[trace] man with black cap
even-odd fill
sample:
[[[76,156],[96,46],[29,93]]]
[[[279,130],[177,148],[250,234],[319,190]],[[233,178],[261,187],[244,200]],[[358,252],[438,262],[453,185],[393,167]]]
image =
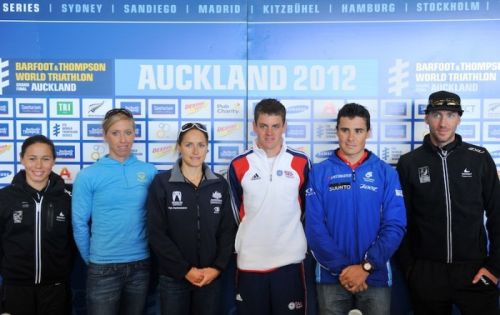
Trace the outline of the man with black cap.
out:
[[[440,91],[431,94],[425,114],[425,121],[429,126],[429,133],[424,138],[423,145],[400,158],[397,167],[404,194],[408,220],[407,231],[397,255],[403,271],[407,278],[415,315],[424,314],[451,314],[453,304],[459,308],[462,315],[473,314],[499,314],[499,296],[497,285],[500,274],[500,185],[495,163],[486,149],[462,141],[461,135],[455,133],[463,113],[460,97],[454,93]]]

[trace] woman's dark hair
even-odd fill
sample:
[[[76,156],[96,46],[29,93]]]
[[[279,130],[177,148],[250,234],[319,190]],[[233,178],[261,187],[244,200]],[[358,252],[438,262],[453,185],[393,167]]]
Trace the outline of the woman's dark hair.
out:
[[[25,139],[22,145],[20,155],[21,159],[23,158],[25,154],[28,147],[34,144],[39,143],[47,144],[50,148],[53,156],[54,161],[56,158],[56,154],[55,147],[52,141],[45,136],[43,135],[35,135]]]

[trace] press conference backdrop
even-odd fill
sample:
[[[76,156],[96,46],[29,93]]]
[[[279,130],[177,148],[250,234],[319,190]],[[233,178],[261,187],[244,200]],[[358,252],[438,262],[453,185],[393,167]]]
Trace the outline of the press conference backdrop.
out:
[[[500,170],[500,1],[280,1],[92,1],[3,1],[0,8],[0,187],[8,184],[21,166],[18,158],[22,141],[31,135],[43,133],[55,141],[57,154],[56,170],[71,184],[80,169],[93,163],[108,152],[102,140],[101,118],[109,109],[122,107],[131,110],[137,120],[135,154],[141,159],[155,164],[160,169],[169,169],[176,159],[175,140],[180,126],[185,122],[198,121],[208,125],[211,139],[208,160],[214,170],[224,172],[230,159],[252,145],[253,134],[251,128],[253,105],[263,97],[280,98],[287,107],[288,123],[286,139],[289,144],[306,152],[315,163],[327,158],[336,146],[335,119],[338,109],[347,102],[358,102],[368,107],[372,116],[372,134],[367,147],[389,163],[395,164],[400,155],[420,145],[427,128],[423,120],[427,95],[441,89],[457,92],[462,98],[465,112],[459,130],[465,140],[488,148]]]

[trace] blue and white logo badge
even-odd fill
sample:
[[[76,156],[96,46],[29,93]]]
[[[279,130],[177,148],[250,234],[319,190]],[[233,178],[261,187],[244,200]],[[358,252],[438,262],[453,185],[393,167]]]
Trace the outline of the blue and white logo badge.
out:
[[[221,159],[229,160],[233,158],[238,155],[239,150],[238,146],[219,146],[218,149],[218,158]]]
[[[122,101],[120,104],[122,109],[123,108],[124,108],[130,111],[134,116],[138,116],[142,115],[142,103],[139,101]]]
[[[22,114],[43,114],[44,112],[44,105],[40,103],[20,103],[19,105],[18,103],[19,109],[19,113]]]
[[[9,101],[5,100],[0,100],[0,115],[8,115],[9,113]],[[0,94],[1,96],[1,92]]]
[[[10,135],[9,124],[7,123],[0,123],[0,137],[9,137]]]
[[[373,173],[374,172],[370,171],[366,173],[365,174],[363,178],[364,181],[366,182],[370,182],[370,183],[374,182]]]
[[[42,124],[40,123],[21,123],[21,135],[24,137],[28,137],[40,134],[42,134]]]
[[[6,170],[0,170],[0,178],[5,178],[13,174],[12,171]]]
[[[289,124],[286,130],[286,137],[289,138],[299,138],[301,139],[306,138],[306,125],[304,124],[299,125],[295,124]]]
[[[177,105],[173,103],[166,103],[164,104],[152,104],[152,114],[155,115],[175,115],[176,113],[176,109]]]
[[[90,137],[99,137],[99,138],[103,136],[103,132],[101,124],[96,124],[92,123],[87,125],[87,136]]]
[[[56,153],[56,158],[67,159],[75,159],[76,155],[76,150],[74,145],[55,145]]]
[[[3,95],[3,89],[9,86],[9,68],[8,70],[9,64],[9,60],[3,60],[1,57],[0,60],[0,95]]]

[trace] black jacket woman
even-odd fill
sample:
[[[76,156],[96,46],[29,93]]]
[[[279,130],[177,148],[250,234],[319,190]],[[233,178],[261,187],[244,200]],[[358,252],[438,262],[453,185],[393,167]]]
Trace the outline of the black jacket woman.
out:
[[[150,187],[147,204],[149,241],[159,263],[160,283],[160,294],[162,314],[207,314],[219,315],[218,304],[220,289],[219,275],[226,266],[233,252],[235,228],[231,210],[228,185],[222,175],[214,174],[204,162],[208,149],[208,134],[205,126],[198,123],[188,123],[182,126],[177,142],[180,157],[172,169],[156,176]]]

